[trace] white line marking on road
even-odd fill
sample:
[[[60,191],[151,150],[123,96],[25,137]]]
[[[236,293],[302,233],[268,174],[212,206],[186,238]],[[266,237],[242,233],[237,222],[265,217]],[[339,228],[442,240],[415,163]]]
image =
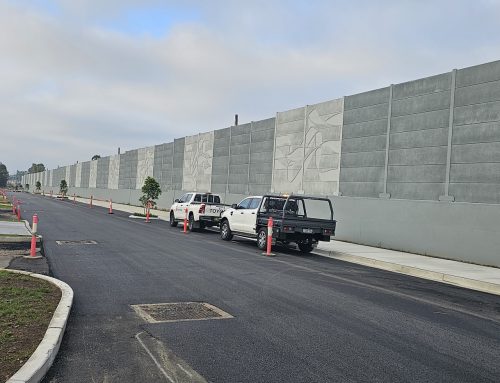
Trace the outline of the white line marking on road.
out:
[[[177,363],[176,365],[186,374],[191,378],[192,376],[192,374],[184,368],[183,368],[181,364]]]
[[[176,382],[171,378],[151,352],[143,342],[140,338],[139,336],[145,332],[141,332],[137,334],[136,333],[135,337],[146,351],[151,358],[154,362],[160,371],[165,377],[166,379],[172,383]]]

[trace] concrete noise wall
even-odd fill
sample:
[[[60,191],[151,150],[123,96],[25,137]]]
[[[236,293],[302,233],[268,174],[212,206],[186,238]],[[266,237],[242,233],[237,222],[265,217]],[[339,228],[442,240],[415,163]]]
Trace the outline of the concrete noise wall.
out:
[[[500,230],[476,224],[473,234],[464,232],[464,224],[456,221],[462,212],[465,219],[473,210],[477,222],[493,222],[496,215],[500,223],[500,61],[497,61],[386,87],[277,113],[275,117],[177,139],[172,142],[128,151],[121,154],[25,176],[32,189],[39,179],[44,191],[57,190],[61,179],[67,179],[71,192],[84,196],[111,198],[117,202],[137,204],[145,178],[152,175],[160,184],[163,193],[159,201],[159,207],[168,208],[173,200],[185,191],[209,191],[222,194],[227,203],[235,202],[247,195],[257,195],[270,192],[324,195],[334,199],[339,221],[338,236],[343,239],[391,248],[500,265],[497,252]],[[471,249],[471,244],[480,249],[473,254],[466,254],[464,249]],[[429,224],[429,220],[441,223],[438,227]],[[489,209],[479,208],[478,204],[488,204]],[[462,238],[454,238],[453,233],[460,233]]]

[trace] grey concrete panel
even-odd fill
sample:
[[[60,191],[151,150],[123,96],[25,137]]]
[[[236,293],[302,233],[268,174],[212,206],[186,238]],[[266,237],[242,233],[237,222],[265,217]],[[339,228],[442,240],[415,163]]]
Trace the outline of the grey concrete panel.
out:
[[[229,154],[229,146],[224,146],[226,147],[214,147],[214,153],[213,151],[214,157],[214,158],[226,156],[230,155]]]
[[[231,148],[230,153],[231,151],[231,157],[240,155],[245,154],[248,158],[248,154],[250,149],[250,143],[246,144],[232,145]]]
[[[366,152],[379,151],[385,149],[386,145],[386,135],[380,135],[382,136],[365,137],[345,139],[342,140],[342,153],[351,153]]]
[[[383,119],[387,119],[388,113],[388,104],[381,104],[379,105],[369,106],[356,109],[348,110],[344,110],[344,124],[351,124],[356,123],[376,120]]]
[[[247,185],[242,183],[236,183],[234,184],[230,184],[228,185],[228,189],[230,193],[243,194],[247,195]]]
[[[453,145],[451,161],[454,163],[471,163],[486,162],[491,163],[495,162],[500,164],[500,142],[491,142],[487,143],[480,143],[456,145]]]
[[[453,144],[477,143],[484,142],[500,142],[500,121],[495,122],[481,123],[477,124],[456,126],[453,129],[453,135],[452,140]]]
[[[435,183],[444,182],[446,173],[446,165],[430,165],[408,166],[404,166],[388,165],[388,182],[398,182],[421,183]]]
[[[341,174],[344,168],[347,168],[373,166],[385,167],[385,150],[380,151],[367,152],[353,153],[343,153],[340,159],[341,161]]]
[[[450,183],[449,190],[450,196],[452,194],[457,202],[481,203],[490,204],[500,204],[500,187],[499,183],[494,183],[490,184],[486,183]],[[475,259],[476,253],[470,255],[469,261],[473,261]],[[499,227],[498,222],[494,227]],[[469,217],[467,217],[468,221]]]
[[[232,147],[245,144],[249,144],[250,142],[250,134],[248,133],[244,134],[241,134],[236,136],[232,136],[231,139],[231,147]]]
[[[268,184],[264,185],[254,184],[253,183],[249,185],[249,194],[254,195],[261,195],[265,194],[270,193],[270,189]],[[269,183],[270,185],[270,180]]]
[[[254,134],[259,131],[263,131],[261,130],[267,131],[271,130],[274,132],[275,123],[276,119],[273,117],[274,118],[269,118],[264,120],[254,121],[252,125],[252,133]]]
[[[76,170],[76,165],[71,165],[70,168],[70,179],[68,183],[69,188],[70,187],[74,187],[75,186]]]
[[[344,105],[345,111],[362,107],[376,105],[385,103],[387,104],[389,100],[389,93],[390,87],[383,88],[374,90],[345,97]]]
[[[382,135],[386,134],[387,130],[387,119],[378,120],[358,123],[352,124],[347,124],[343,126],[342,135],[343,139],[350,138],[355,138],[371,136]]]
[[[248,164],[249,162],[249,158],[248,151],[247,153],[238,155],[234,154],[236,155],[231,154],[230,163],[231,165],[235,165]]]
[[[173,148],[173,143],[165,143],[160,145],[156,145],[154,151],[153,178],[159,183],[161,188],[165,191],[171,189],[172,177],[172,170]]]
[[[500,80],[500,61],[495,61],[493,62],[479,65],[467,68],[462,69],[457,71],[456,86],[459,87],[467,86],[482,83],[493,81]]]
[[[271,152],[272,154],[274,147],[274,141],[272,140],[267,141],[263,142],[254,142],[252,136],[252,154],[263,153]]]
[[[379,182],[347,182],[341,180],[339,185],[339,189],[342,196],[362,197],[366,197],[379,198],[379,194],[383,192],[384,188],[384,184],[383,181]],[[341,174],[342,177],[342,171]]]
[[[96,187],[99,188],[106,189],[108,188],[109,166],[110,158],[108,157],[104,157],[97,160],[97,168]]]
[[[173,173],[172,177],[173,181],[172,188],[174,190],[182,190],[183,176],[184,152],[185,140],[184,138],[174,139],[174,148],[173,169]]]
[[[300,107],[302,108],[298,108],[282,112],[278,112],[277,117],[277,124],[284,124],[288,122],[295,121],[304,121],[305,107]]]
[[[212,182],[211,188],[211,192],[214,193],[218,193],[222,194],[226,192],[226,183],[220,184],[214,183]]]
[[[442,92],[429,94],[393,101],[392,108],[392,116],[395,117],[405,115],[429,112],[438,110],[449,109],[450,105],[450,91],[444,91]]]
[[[392,133],[390,136],[390,149],[416,148],[421,147],[444,146],[447,146],[448,140],[448,128],[440,128],[436,129],[429,129],[418,131],[402,132]]]
[[[298,120],[284,123],[280,123],[276,128],[276,136],[278,137],[288,135],[294,135],[298,134],[303,133],[304,129],[304,120],[302,119],[303,120]]]
[[[421,130],[448,127],[449,123],[449,109],[442,110],[397,117],[391,119],[391,133],[398,132]]]
[[[428,147],[418,148],[396,149],[389,151],[389,165],[446,165],[447,161],[447,146],[442,146],[440,147]]]
[[[454,125],[460,125],[471,124],[485,122],[500,121],[500,102],[491,102],[489,103],[479,104],[460,107],[456,107],[454,111]]]
[[[378,182],[383,181],[385,168],[383,167],[376,167],[373,166],[369,167],[343,168],[340,174],[340,181],[341,183],[345,181],[350,182]]]
[[[407,82],[394,85],[393,90],[393,100],[416,96],[443,91],[450,90],[451,86],[451,73],[446,73],[438,75]]]
[[[137,174],[138,154],[138,150],[132,150],[124,153],[120,155],[119,174],[119,189],[136,189]]]
[[[216,130],[214,132],[214,140],[216,141],[221,139],[225,139],[229,140],[226,142],[229,143],[230,132],[230,128],[226,128],[222,129]]]
[[[248,164],[238,165],[231,163],[230,166],[230,177],[229,179],[230,183],[235,183],[233,180],[233,176],[236,175],[245,175],[247,178],[248,174]],[[247,181],[248,180],[245,180],[245,184]]]
[[[254,184],[265,185],[269,188],[270,187],[271,179],[271,174],[260,174],[256,173],[250,175],[250,184]]]
[[[228,165],[228,156],[224,156],[222,157],[214,157],[213,162],[213,169],[212,174],[225,174],[227,173]]]
[[[470,164],[451,164],[450,173],[450,182],[459,183],[459,182],[472,183],[485,183],[498,184],[500,190],[500,163],[472,163]]]
[[[271,151],[261,152],[257,152],[255,153],[252,151],[250,159],[250,163],[253,164],[259,163],[260,164],[267,164],[271,165],[265,168],[268,168],[271,172],[272,166],[273,153]]]
[[[216,184],[219,185],[224,185],[224,189],[227,182],[227,173],[225,174],[212,174],[212,185]]]
[[[232,138],[240,135],[250,135],[251,125],[250,123],[246,123],[246,124],[239,125],[237,126],[233,126],[229,129],[231,129],[231,136]]]
[[[357,243],[402,251],[491,265],[500,266],[498,251],[500,247],[500,226],[497,221],[500,214],[500,205],[457,203],[446,203],[434,201],[417,201],[370,198],[353,198],[341,196],[332,198],[336,217],[339,222],[336,233],[338,239]],[[474,230],[470,230],[472,221]],[[467,222],[463,223],[466,216]]]
[[[260,130],[256,131],[252,131],[252,143],[257,142],[272,142],[274,138],[274,127],[271,128],[273,129]]]
[[[89,187],[90,175],[90,161],[85,162],[81,163],[81,180],[80,187],[83,188],[87,188]]]
[[[208,132],[186,137],[185,142],[182,190],[187,190],[206,191],[210,191],[211,187],[212,164],[213,154],[214,136],[213,132]]]
[[[497,81],[460,88],[456,89],[455,100],[455,107],[462,106],[483,103],[500,100],[500,80]]]
[[[440,196],[444,195],[445,191],[445,187],[443,183],[410,183],[406,182],[402,183],[394,183],[388,182],[387,187],[387,191],[390,195],[391,199],[425,200],[433,200],[437,201]]]

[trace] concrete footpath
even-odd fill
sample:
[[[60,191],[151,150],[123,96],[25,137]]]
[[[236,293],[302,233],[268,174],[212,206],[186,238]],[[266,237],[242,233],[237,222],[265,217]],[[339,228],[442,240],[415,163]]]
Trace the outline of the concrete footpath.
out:
[[[458,286],[479,291],[500,295],[500,268],[491,267],[438,258],[367,246],[334,240],[328,243],[321,242],[314,253],[339,260],[399,273]],[[137,212],[144,212],[142,207],[113,203],[113,209],[132,213]],[[169,220],[169,212],[165,211],[152,209],[151,212],[163,220]],[[93,205],[109,208],[109,201],[101,201],[93,199]],[[75,201],[88,204],[90,199],[77,197]],[[69,197],[71,201],[74,197]]]

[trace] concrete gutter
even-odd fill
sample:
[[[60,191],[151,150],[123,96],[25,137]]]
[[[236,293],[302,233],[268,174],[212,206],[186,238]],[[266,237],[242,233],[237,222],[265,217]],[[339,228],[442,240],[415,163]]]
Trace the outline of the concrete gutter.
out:
[[[412,266],[404,265],[356,255],[334,251],[327,251],[319,249],[315,249],[313,253],[330,258],[375,268],[398,273],[457,286],[496,295],[500,295],[500,284],[492,283],[463,277],[437,271],[427,270]]]
[[[73,291],[71,287],[65,283],[55,278],[33,273],[15,270],[4,270],[10,272],[28,275],[37,278],[45,280],[57,286],[62,291],[61,299],[54,313],[44,337],[35,351],[29,359],[6,383],[38,383],[43,379],[51,366],[56,356],[60,346],[72,305],[73,299]]]

